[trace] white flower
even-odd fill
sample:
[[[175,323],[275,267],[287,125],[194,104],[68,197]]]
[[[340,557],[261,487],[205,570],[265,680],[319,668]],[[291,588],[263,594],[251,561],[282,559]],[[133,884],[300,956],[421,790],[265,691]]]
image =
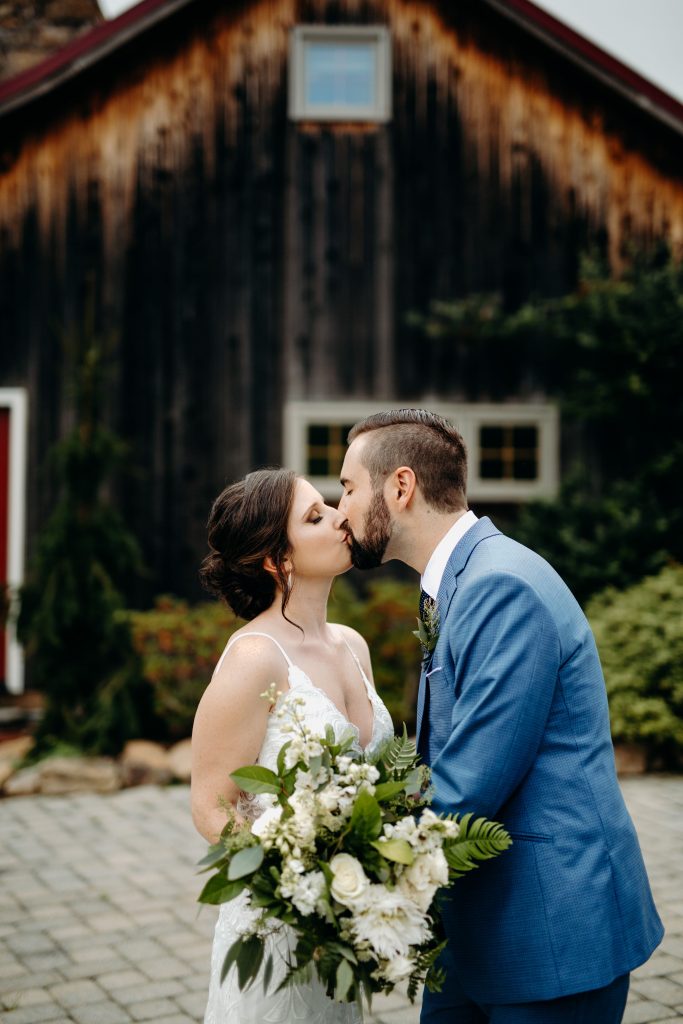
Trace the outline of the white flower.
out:
[[[264,847],[267,848],[272,845],[278,830],[282,813],[282,807],[278,804],[277,806],[268,808],[256,818],[252,824],[251,829],[252,834],[260,838]]]
[[[374,973],[380,975],[389,982],[397,983],[410,975],[415,968],[415,963],[405,956],[401,955],[397,955],[389,960],[383,962],[379,971]]]
[[[365,892],[362,904],[354,912],[351,924],[351,930],[356,940],[368,942],[379,956],[388,959],[392,959],[397,956],[407,956],[410,946],[423,944],[431,935],[429,927],[424,915],[413,901],[407,900],[402,892],[387,890],[382,884],[374,884]]]
[[[448,864],[441,849],[418,855],[412,865],[405,868],[397,884],[399,890],[409,899],[416,903],[422,912],[426,913],[431,904],[437,889],[448,884]]]
[[[339,903],[353,908],[363,896],[368,888],[369,883],[362,866],[358,860],[350,854],[341,853],[333,857],[329,865],[333,875],[333,881],[331,885],[331,892],[333,896]]]
[[[322,871],[313,871],[299,876],[291,894],[292,902],[302,915],[308,916],[316,909],[325,893],[325,879]]]

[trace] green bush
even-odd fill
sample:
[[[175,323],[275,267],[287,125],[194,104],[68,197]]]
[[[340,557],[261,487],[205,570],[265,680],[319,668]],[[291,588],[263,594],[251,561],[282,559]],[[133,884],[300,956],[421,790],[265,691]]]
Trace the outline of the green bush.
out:
[[[195,710],[220,655],[232,633],[243,624],[228,608],[215,601],[193,606],[171,597],[162,597],[151,611],[128,613],[134,645],[143,665],[143,674],[153,693],[154,712],[164,724],[167,739],[178,739],[190,734]],[[369,585],[367,598],[361,600],[346,581],[340,580],[334,585],[328,618],[355,627],[368,641],[372,655],[376,686],[396,723],[406,721],[410,729],[414,726],[416,697],[419,678],[420,647],[412,632],[416,624],[416,588],[411,585],[384,581]]]
[[[586,610],[595,635],[604,669],[610,708],[613,738],[617,741],[640,743],[646,748],[649,764],[672,768],[680,765],[683,752],[683,566],[671,565],[622,592],[610,588],[592,598]]]
[[[143,676],[152,689],[154,714],[163,724],[166,739],[175,740],[189,736],[196,708],[220,655],[232,633],[243,624],[226,606],[218,602],[207,602],[192,606],[181,600],[168,596],[158,598],[153,610],[128,612],[134,646],[142,662]]]
[[[54,473],[58,499],[38,538],[25,585],[21,591],[18,634],[27,651],[33,684],[45,694],[44,714],[37,729],[34,756],[45,754],[63,744],[94,753],[116,754],[127,740],[153,731],[148,688],[144,685],[125,616],[124,586],[143,570],[138,545],[106,495],[106,489],[126,459],[125,446],[104,426],[103,413],[106,374],[102,347],[87,328],[70,340],[74,351],[73,394],[74,426],[49,452],[48,464]]]

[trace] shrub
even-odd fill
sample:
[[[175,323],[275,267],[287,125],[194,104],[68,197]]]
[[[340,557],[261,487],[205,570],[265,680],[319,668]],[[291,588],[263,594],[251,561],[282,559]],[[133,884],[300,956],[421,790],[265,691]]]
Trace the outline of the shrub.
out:
[[[671,565],[622,592],[610,587],[589,602],[587,611],[597,642],[604,670],[609,701],[613,736],[616,741],[637,742],[645,746],[650,764],[673,768],[680,764],[683,753],[683,566]]]
[[[144,676],[152,689],[155,714],[163,721],[168,740],[189,736],[196,707],[222,651],[233,632],[243,624],[228,608],[218,602],[208,602],[193,606],[172,597],[161,597],[151,611],[128,613],[135,648],[142,662]],[[419,644],[410,632],[416,625],[416,588],[411,585],[384,581],[369,585],[366,599],[361,599],[346,581],[338,580],[334,586],[329,609],[329,619],[355,627],[368,641],[372,655],[376,687],[397,724],[405,720],[410,728],[414,726],[420,655]]]
[[[182,739],[190,734],[195,711],[200,698],[211,677],[215,665],[231,634],[243,624],[226,606],[218,602],[208,602],[190,606],[184,601],[168,596],[158,598],[154,608],[147,611],[128,613],[134,646],[142,662],[143,676],[152,689],[154,713],[163,724],[167,740]]]
[[[26,646],[35,685],[45,693],[45,710],[37,731],[34,755],[46,753],[62,742],[93,753],[117,753],[129,738],[149,733],[151,720],[148,698],[123,612],[125,581],[142,570],[138,545],[105,495],[105,489],[127,454],[120,442],[103,424],[104,363],[100,345],[87,331],[76,337],[74,427],[49,453],[49,462],[55,473],[59,496],[51,516],[40,534],[25,586],[21,590],[18,636]]]

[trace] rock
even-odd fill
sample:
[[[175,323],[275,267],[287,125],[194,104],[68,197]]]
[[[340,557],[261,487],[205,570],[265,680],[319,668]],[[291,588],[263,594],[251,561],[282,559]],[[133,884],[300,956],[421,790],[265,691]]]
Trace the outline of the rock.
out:
[[[0,742],[0,791],[9,778],[16,773],[16,766],[26,755],[30,750],[35,742],[31,736],[21,736],[13,739]]]
[[[51,757],[42,762],[40,793],[54,795],[81,792],[90,792],[105,793],[117,791],[121,784],[119,767],[112,758]]]
[[[637,744],[617,744],[615,747],[615,758],[617,773],[620,775],[625,775],[644,774],[647,770],[647,760],[645,750]]]
[[[168,759],[174,778],[183,782],[189,782],[191,775],[191,739],[186,739],[177,743],[169,749],[167,753]]]
[[[108,793],[120,789],[120,772],[115,762],[109,758],[48,757],[48,758],[14,774],[4,784],[4,794],[10,796],[22,796],[34,794],[61,795],[82,792]]]
[[[128,786],[151,784],[163,785],[171,781],[173,777],[173,773],[166,750],[160,744],[144,740],[134,740],[127,743],[120,757],[120,764],[122,775],[123,785]]]
[[[4,783],[3,788],[3,794],[9,796],[22,796],[31,795],[39,792],[40,782],[40,765],[38,764],[21,770],[10,775]]]

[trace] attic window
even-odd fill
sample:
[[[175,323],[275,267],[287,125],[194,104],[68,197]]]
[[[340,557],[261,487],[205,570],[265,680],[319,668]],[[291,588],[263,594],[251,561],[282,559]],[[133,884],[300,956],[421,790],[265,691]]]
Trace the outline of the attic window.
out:
[[[387,121],[391,113],[391,78],[389,30],[383,26],[299,26],[292,31],[290,43],[289,106],[290,117],[295,120],[341,121]]]

